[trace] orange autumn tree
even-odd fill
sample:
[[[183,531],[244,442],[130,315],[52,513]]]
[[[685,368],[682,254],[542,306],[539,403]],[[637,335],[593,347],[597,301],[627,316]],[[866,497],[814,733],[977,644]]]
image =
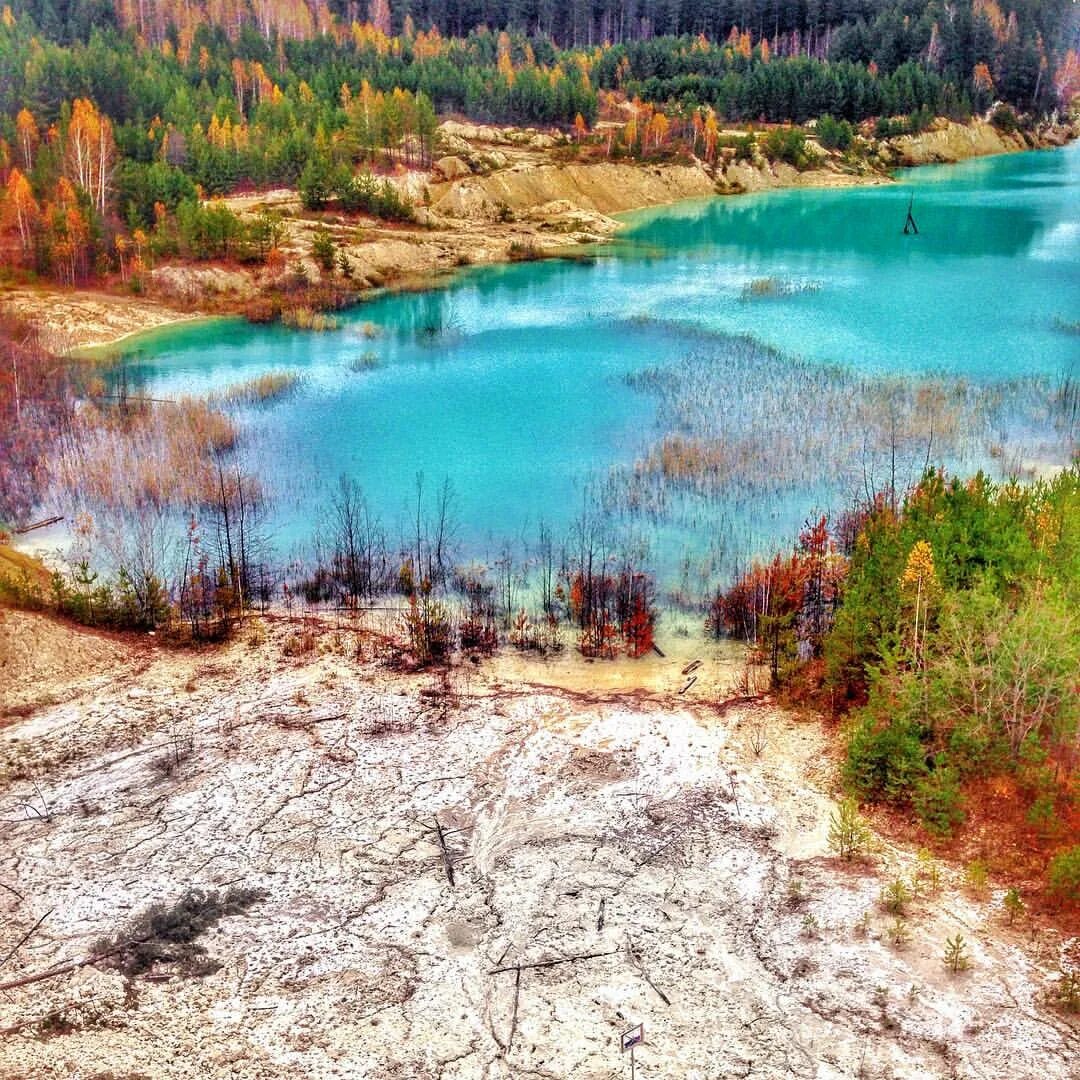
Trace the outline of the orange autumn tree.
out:
[[[70,120],[64,134],[64,160],[65,174],[71,182],[86,191],[95,210],[104,217],[111,190],[116,151],[110,119],[101,115],[91,100],[79,98],[73,103]]]
[[[46,204],[43,214],[46,231],[45,238],[52,270],[55,276],[67,284],[74,284],[88,276],[90,265],[90,248],[91,232],[89,223],[79,205],[79,200],[70,181],[63,177],[57,183],[54,201]]]
[[[641,658],[653,648],[656,617],[655,584],[651,576],[626,564],[616,573],[599,571],[587,561],[584,566],[568,574],[568,617],[579,629],[578,649],[587,657],[613,658],[623,651],[631,658]]]
[[[759,660],[768,662],[773,683],[779,681],[782,669],[797,659],[807,660],[820,655],[824,638],[832,626],[847,562],[838,553],[824,516],[805,527],[792,554],[788,556],[776,555],[768,562],[753,561],[749,569],[740,574],[732,586],[715,594],[707,617],[706,628],[717,637],[724,633],[744,639],[757,647]]]
[[[901,594],[907,607],[913,608],[912,623],[912,654],[916,664],[921,662],[931,603],[942,590],[936,572],[933,550],[930,544],[924,540],[919,540],[910,551],[900,582]]]
[[[658,111],[653,115],[648,124],[644,142],[652,144],[654,149],[658,149],[667,138],[670,126],[670,122],[664,113]]]
[[[621,622],[621,627],[627,654],[631,658],[640,658],[652,650],[654,642],[655,611],[652,584],[647,575],[639,572],[624,575],[622,585],[627,590]]]
[[[16,142],[24,171],[33,170],[35,153],[40,142],[40,136],[38,126],[31,112],[23,107],[16,116]]]
[[[5,186],[3,202],[0,208],[2,226],[5,232],[17,232],[22,257],[28,256],[32,246],[35,228],[40,217],[40,209],[34,196],[29,182],[23,173],[17,168],[12,168]]]
[[[705,160],[711,164],[715,161],[719,135],[719,129],[715,113],[711,109],[705,120],[703,130]]]

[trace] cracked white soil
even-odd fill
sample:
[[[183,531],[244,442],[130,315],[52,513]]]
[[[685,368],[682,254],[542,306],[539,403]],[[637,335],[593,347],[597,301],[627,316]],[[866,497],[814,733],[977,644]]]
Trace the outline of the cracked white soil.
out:
[[[150,903],[175,901],[190,886],[256,885],[267,893],[246,915],[224,918],[202,941],[221,969],[200,979],[160,970],[126,988],[120,973],[93,967],[0,993],[0,1028],[9,1029],[60,1010],[50,1035],[33,1022],[0,1039],[0,1076],[11,1077],[609,1078],[630,1075],[618,1035],[641,1021],[647,1041],[637,1052],[637,1077],[1037,1077],[1048,1080],[1080,1077],[1077,1026],[1042,1004],[1062,943],[1047,929],[1036,942],[1004,926],[998,902],[972,900],[952,886],[910,905],[908,945],[894,948],[877,898],[886,875],[912,870],[913,853],[887,844],[872,863],[851,869],[827,855],[832,770],[820,727],[759,703],[716,709],[716,687],[732,676],[730,654],[698,645],[704,676],[689,694],[608,690],[584,695],[566,674],[591,670],[570,659],[525,683],[518,659],[461,668],[449,678],[389,673],[348,630],[326,631],[317,654],[288,659],[282,650],[288,628],[275,621],[265,641],[201,653],[141,651],[105,685],[79,670],[51,683],[46,704],[0,731],[0,959],[48,912],[40,926],[0,967],[2,983],[81,957]],[[944,939],[959,931],[969,943],[972,968],[952,976],[941,962]],[[680,686],[680,658],[652,659],[653,680]],[[24,634],[56,633],[44,620],[8,613]],[[168,775],[163,760],[190,741],[191,753]]]

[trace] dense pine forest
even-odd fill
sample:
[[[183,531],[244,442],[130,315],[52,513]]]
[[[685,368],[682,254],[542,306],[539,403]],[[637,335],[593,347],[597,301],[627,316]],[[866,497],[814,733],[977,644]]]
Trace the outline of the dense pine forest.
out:
[[[708,159],[722,124],[799,123],[824,117],[846,125],[876,118],[880,135],[918,129],[938,114],[963,119],[1003,100],[1019,115],[1044,115],[1068,103],[1078,86],[1077,19],[1065,0],[1023,0],[1004,9],[994,0],[950,4],[867,0],[842,5],[780,2],[533,4],[229,2],[207,3],[17,0],[0,17],[0,166],[4,260],[73,284],[160,254],[262,260],[273,247],[272,225],[243,226],[226,212],[206,212],[197,199],[242,188],[300,184],[311,207],[334,195],[346,206],[394,218],[409,212],[373,186],[368,172],[431,164],[439,114],[463,114],[474,120],[563,126],[581,135],[604,117],[611,126],[608,154],[646,156],[667,153],[677,143]]]

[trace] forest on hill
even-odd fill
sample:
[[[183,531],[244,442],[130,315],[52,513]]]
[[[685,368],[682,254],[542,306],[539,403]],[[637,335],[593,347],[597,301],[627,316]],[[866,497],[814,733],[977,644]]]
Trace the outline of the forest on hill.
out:
[[[244,227],[225,212],[206,213],[197,199],[244,188],[302,184],[312,207],[336,196],[345,208],[395,218],[409,212],[372,186],[369,172],[431,164],[439,114],[463,114],[482,121],[560,125],[582,138],[602,116],[609,122],[608,156],[657,157],[683,152],[714,156],[723,124],[877,121],[882,135],[921,129],[937,114],[963,119],[1003,100],[1020,116],[1047,114],[1069,103],[1080,84],[1075,7],[1064,0],[969,0],[954,4],[867,1],[854,3],[782,2],[530,4],[307,3],[297,0],[220,0],[182,4],[164,0],[17,0],[0,14],[0,239],[6,263],[73,284],[111,271],[139,286],[139,268],[157,256],[265,258],[275,247],[272,223]]]
[[[833,716],[846,718],[844,784],[858,799],[903,809],[918,820],[926,834],[943,841],[961,832],[968,821],[994,822],[993,868],[1037,876],[1048,852],[1058,852],[1047,871],[1050,891],[1069,903],[1080,901],[1080,845],[1076,844],[1080,805],[1077,795],[1078,727],[1077,669],[1080,643],[1076,613],[1080,591],[1080,474],[1074,466],[1045,481],[996,485],[981,473],[965,481],[930,469],[902,498],[887,493],[832,520],[809,524],[791,553],[754,565],[731,586],[716,593],[708,625],[750,641],[775,682],[796,695],[809,693]]]

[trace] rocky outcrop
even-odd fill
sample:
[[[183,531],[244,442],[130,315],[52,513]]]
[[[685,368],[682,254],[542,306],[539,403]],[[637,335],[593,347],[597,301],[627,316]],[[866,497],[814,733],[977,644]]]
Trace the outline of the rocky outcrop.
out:
[[[211,266],[200,267],[181,264],[172,264],[154,268],[151,275],[155,294],[184,303],[194,303],[216,297],[245,300],[254,296],[257,291],[250,274],[243,270]]]
[[[457,156],[448,155],[435,162],[433,166],[433,171],[437,176],[446,181],[453,181],[471,175],[472,171],[468,164]]]
[[[1069,128],[1061,125],[1048,125],[1033,133],[1005,133],[987,121],[974,120],[966,124],[940,120],[930,129],[918,134],[893,137],[882,144],[880,155],[883,162],[892,166],[913,166],[937,163],[953,163],[976,157],[1020,151],[1045,146],[1063,146],[1074,134]]]
[[[527,147],[535,149],[549,149],[567,140],[563,137],[555,135],[532,128],[502,128],[485,125],[446,121],[439,126],[438,133],[440,144],[445,148],[468,148],[477,143],[492,145]]]
[[[506,216],[507,211],[521,213],[555,202],[566,202],[577,208],[606,215],[683,199],[711,195],[716,192],[716,181],[703,165],[670,165],[651,167],[612,163],[588,165],[520,165],[483,176],[471,177],[450,185],[432,185],[432,206],[438,213],[454,218],[493,219]]]

